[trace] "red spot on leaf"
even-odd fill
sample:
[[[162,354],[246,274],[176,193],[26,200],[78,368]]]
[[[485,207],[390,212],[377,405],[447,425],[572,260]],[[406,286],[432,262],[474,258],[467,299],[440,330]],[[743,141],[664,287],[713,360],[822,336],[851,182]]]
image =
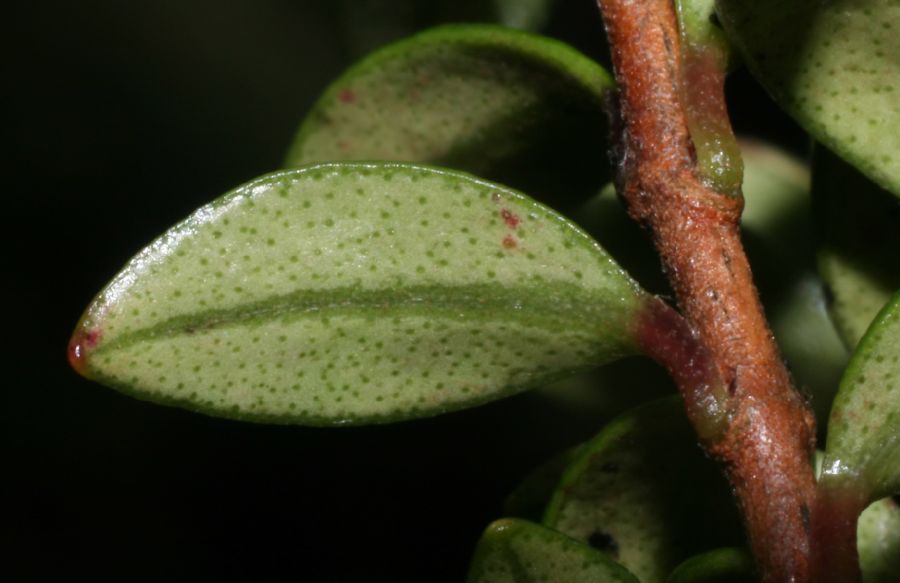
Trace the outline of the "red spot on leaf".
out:
[[[83,376],[86,376],[88,352],[98,344],[102,336],[101,330],[97,329],[86,330],[79,328],[73,335],[69,343],[67,352],[68,360],[73,369]]]
[[[519,225],[520,221],[518,216],[508,209],[501,209],[501,216],[506,224],[509,228],[514,229]]]
[[[356,94],[351,90],[346,88],[339,91],[338,96],[338,100],[343,103],[353,103],[356,99]]]
[[[517,242],[515,238],[511,235],[507,235],[502,242],[504,248],[509,249],[513,249],[517,247]]]

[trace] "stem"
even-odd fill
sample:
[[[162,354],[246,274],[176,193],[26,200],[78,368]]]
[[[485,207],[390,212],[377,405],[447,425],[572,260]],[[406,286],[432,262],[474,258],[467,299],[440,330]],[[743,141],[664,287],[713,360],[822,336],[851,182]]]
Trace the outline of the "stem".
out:
[[[829,479],[827,473],[819,483],[816,500],[810,518],[810,536],[812,580],[818,583],[855,583],[861,581],[857,543],[858,518],[866,505],[866,497],[863,489],[854,483],[847,484],[835,479]]]
[[[633,218],[649,227],[683,313],[709,354],[725,389],[718,407],[727,413],[725,426],[714,441],[705,441],[706,452],[722,461],[743,513],[750,544],[763,582],[809,582],[808,518],[816,489],[810,460],[814,443],[814,421],[802,398],[796,393],[765,319],[740,239],[739,226],[742,199],[734,193],[713,191],[700,177],[681,93],[684,78],[676,16],[671,0],[598,0],[612,50],[612,60],[619,86],[618,115],[613,118],[619,167],[618,186]],[[707,92],[709,100],[724,92]],[[711,110],[725,112],[724,103]]]

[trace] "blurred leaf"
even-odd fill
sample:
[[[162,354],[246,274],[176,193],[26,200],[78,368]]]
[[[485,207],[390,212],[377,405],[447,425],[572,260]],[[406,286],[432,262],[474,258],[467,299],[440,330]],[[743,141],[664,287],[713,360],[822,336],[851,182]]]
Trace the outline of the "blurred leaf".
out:
[[[895,582],[900,571],[900,508],[895,500],[888,497],[875,502],[863,511],[859,519],[857,531],[857,544],[864,583],[890,583]]]
[[[467,580],[470,583],[534,583],[550,581],[564,581],[568,583],[586,583],[607,582],[638,583],[638,579],[621,566],[600,553],[555,531],[530,522],[514,519],[504,519],[495,522],[489,526],[478,543]]]
[[[646,583],[663,580],[679,562],[698,552],[729,543],[741,543],[740,524],[726,484],[713,463],[704,457],[685,415],[680,399],[673,397],[639,407],[613,421],[593,440],[581,448],[561,480],[548,507],[543,522],[550,527],[608,553]]]
[[[811,135],[850,162],[883,187],[900,196],[900,98],[900,59],[900,6],[893,0],[843,0],[824,2],[796,0],[716,0],[719,17],[730,38],[742,54],[751,71],[772,95]]]
[[[455,172],[397,164],[331,164],[272,174],[248,183],[199,210],[139,253],[89,307],[73,338],[69,355],[83,374],[143,398],[236,418],[314,424],[382,422],[434,414],[480,403],[636,352],[631,324],[645,296],[596,243],[557,214],[514,191]]]
[[[900,492],[900,372],[900,293],[898,293],[879,314],[853,354],[834,402],[830,419],[821,481],[838,485],[838,490],[853,490],[865,500],[873,500]]]
[[[741,548],[721,548],[689,558],[677,567],[666,580],[666,583],[756,583],[759,579],[755,576],[752,558],[746,550]]]
[[[547,504],[563,473],[579,451],[578,445],[553,457],[536,468],[526,476],[514,491],[504,500],[503,515],[532,520],[541,520]]]
[[[598,65],[562,42],[488,24],[438,27],[380,50],[352,67],[325,91],[302,125],[288,155],[286,166],[298,166],[314,162],[349,160],[382,160],[424,162],[465,170],[534,194],[579,200],[596,191],[610,176],[605,164],[598,164],[598,153],[606,151],[606,117],[603,108],[604,95],[614,85],[609,75]]]
[[[820,272],[827,283],[833,299],[831,309],[835,323],[847,346],[854,347],[868,328],[874,317],[900,285],[900,263],[896,260],[900,252],[900,201],[874,184],[851,166],[820,146],[815,151],[813,169],[813,200],[819,245],[818,256]]]

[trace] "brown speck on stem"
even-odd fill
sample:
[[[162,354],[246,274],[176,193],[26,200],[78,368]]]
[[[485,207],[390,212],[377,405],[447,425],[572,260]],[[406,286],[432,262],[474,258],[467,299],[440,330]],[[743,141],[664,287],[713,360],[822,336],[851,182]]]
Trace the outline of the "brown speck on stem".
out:
[[[810,582],[808,523],[804,518],[814,502],[815,482],[810,461],[814,440],[814,420],[801,396],[795,391],[764,316],[740,238],[739,220],[743,204],[738,192],[718,192],[701,175],[681,93],[685,75],[673,0],[598,0],[612,52],[612,60],[619,88],[612,123],[618,189],[633,218],[650,229],[683,314],[721,382],[718,391],[709,391],[706,404],[720,416],[704,422],[703,406],[691,406],[698,396],[690,394],[689,383],[679,382],[690,416],[707,452],[723,464],[741,509],[753,553],[763,582]],[[663,349],[656,354],[676,379],[696,373],[679,369],[676,361],[666,362]],[[706,91],[707,100],[724,94],[720,91]],[[715,110],[725,111],[723,102]]]

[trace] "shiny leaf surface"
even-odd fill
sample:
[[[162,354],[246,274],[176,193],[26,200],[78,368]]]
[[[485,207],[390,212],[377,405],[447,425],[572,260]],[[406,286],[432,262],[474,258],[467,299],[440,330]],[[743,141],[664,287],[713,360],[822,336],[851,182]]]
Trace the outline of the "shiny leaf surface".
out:
[[[272,174],[248,183],[199,210],[140,252],[94,301],[79,324],[69,349],[73,365],[86,375],[144,398],[235,418],[314,424],[383,422],[438,413],[484,402],[636,351],[630,325],[645,296],[596,243],[557,214],[514,191],[455,172],[397,164],[331,164]]]

